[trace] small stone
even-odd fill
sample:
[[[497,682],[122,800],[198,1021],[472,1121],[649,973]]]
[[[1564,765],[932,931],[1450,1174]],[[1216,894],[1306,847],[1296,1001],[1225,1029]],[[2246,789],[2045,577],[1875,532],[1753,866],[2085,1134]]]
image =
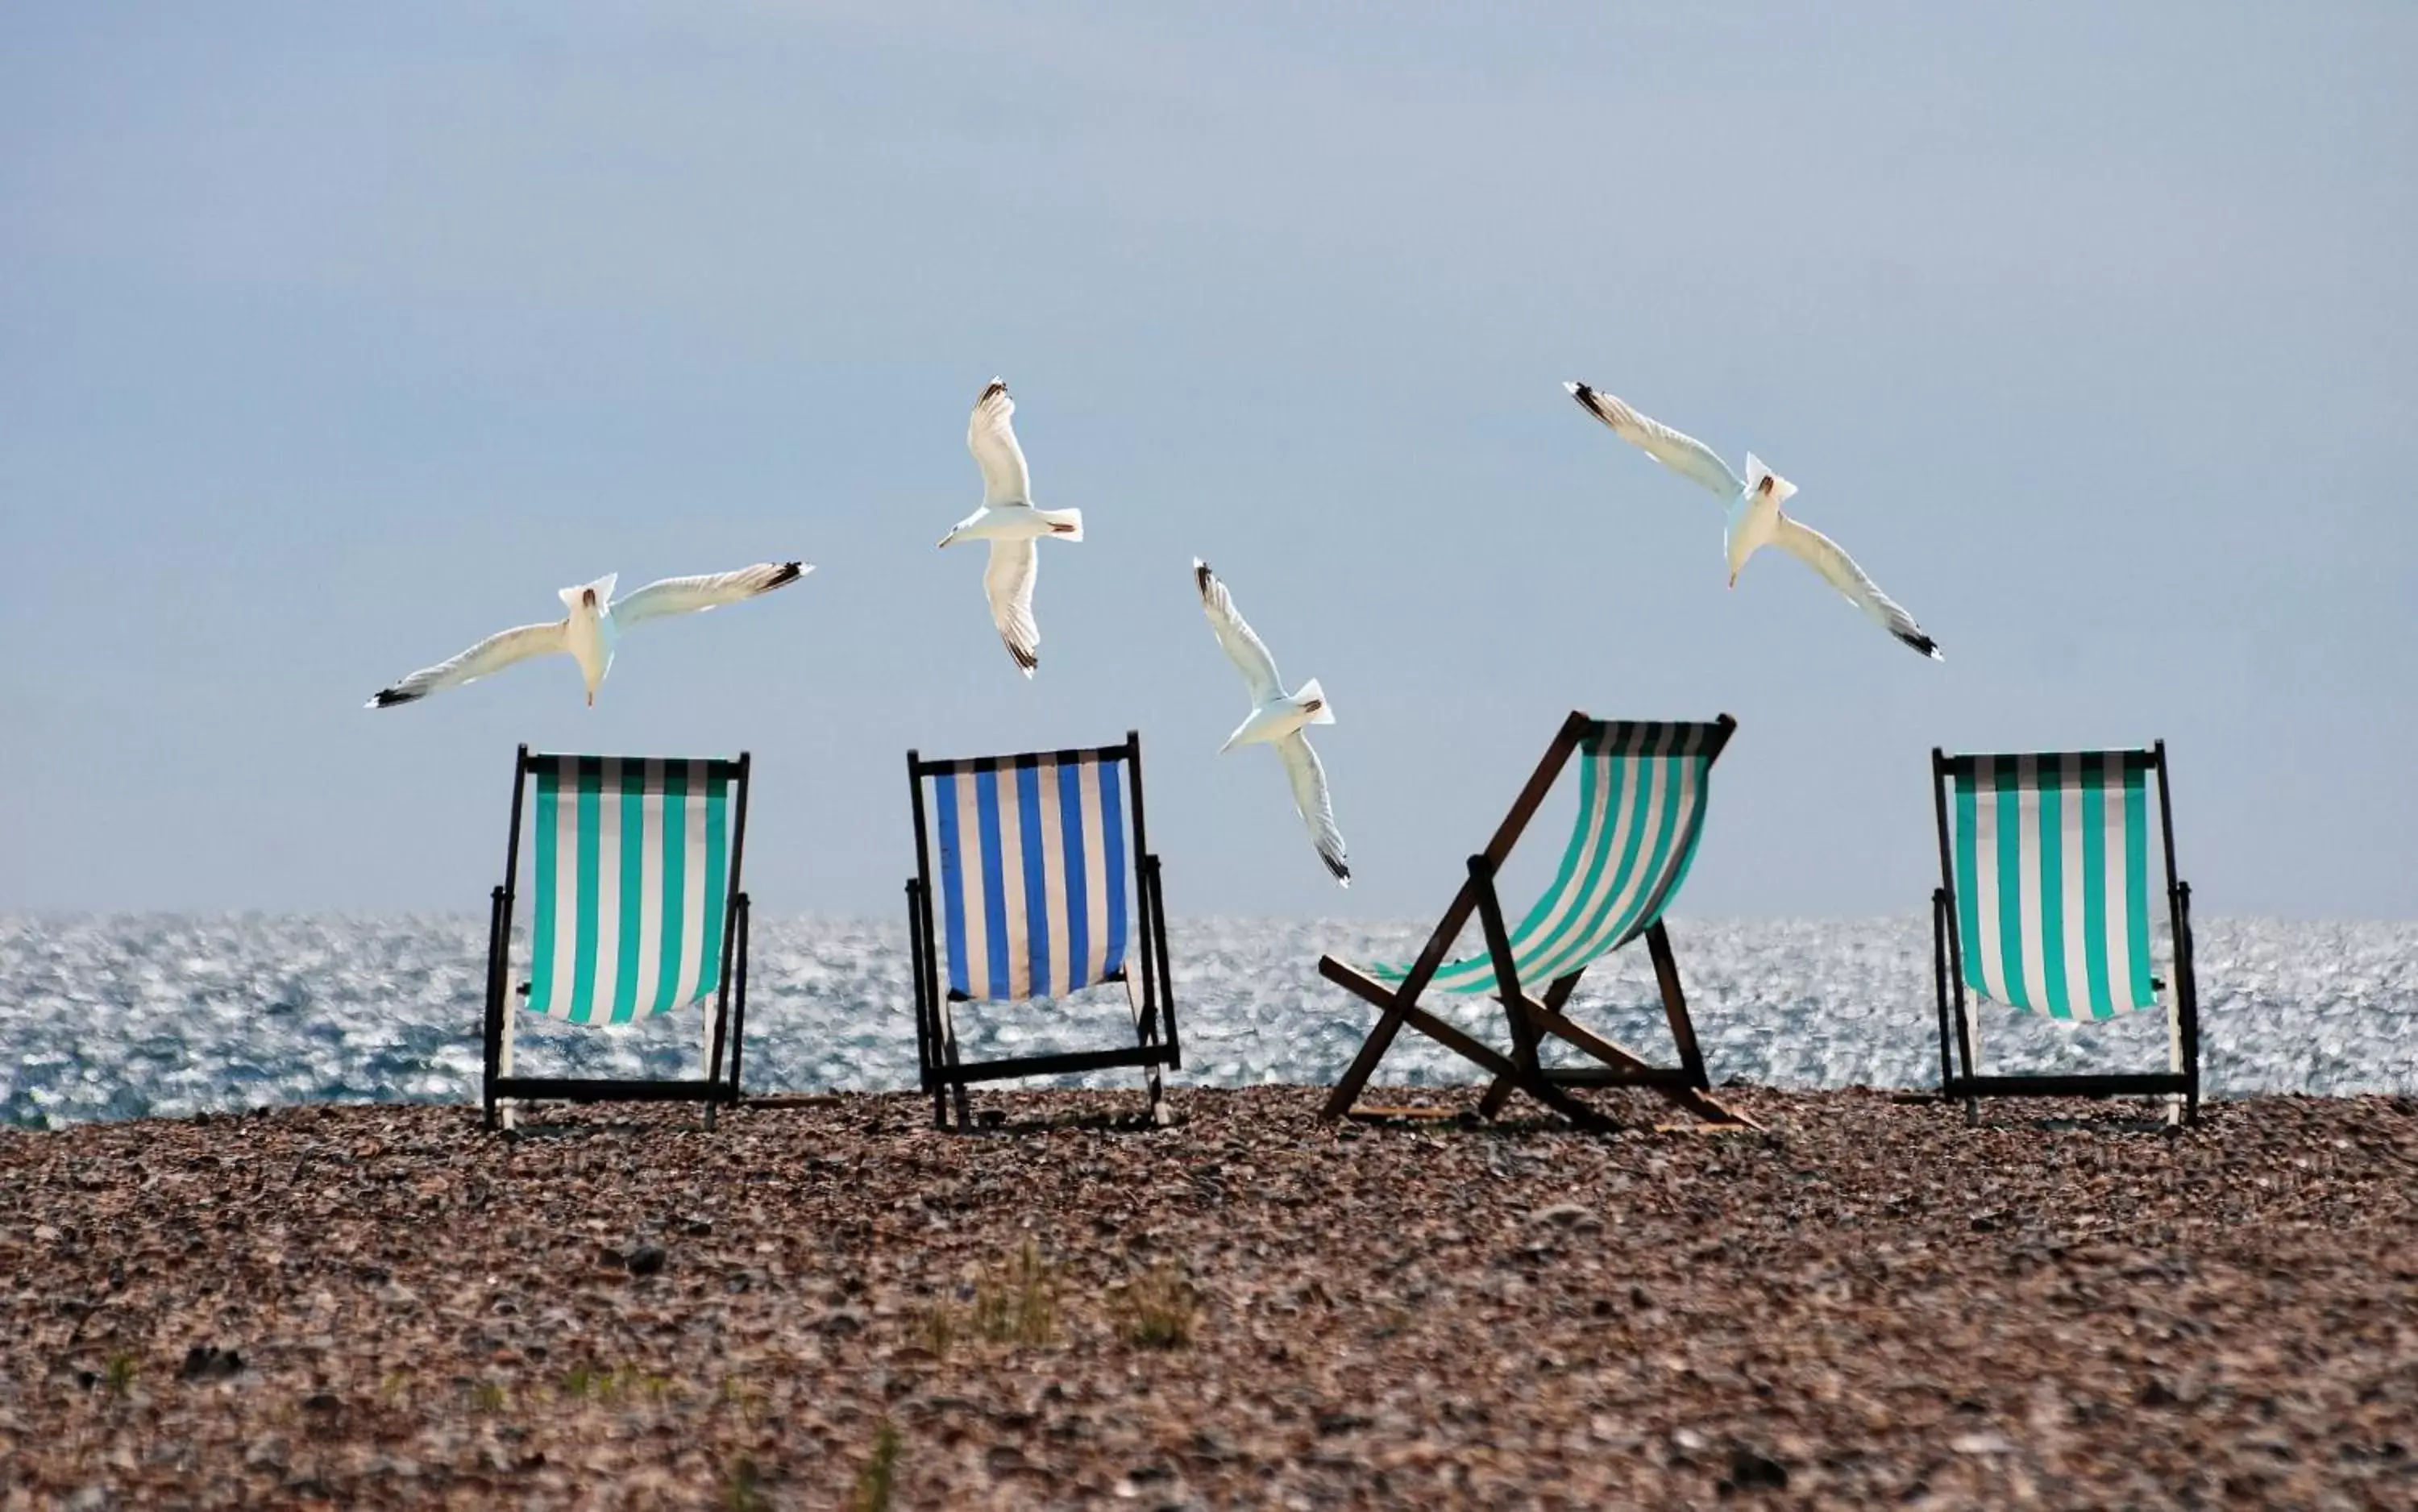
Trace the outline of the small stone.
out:
[[[1746,1446],[1738,1446],[1733,1450],[1728,1484],[1739,1490],[1769,1489],[1786,1489],[1789,1479],[1786,1468],[1778,1461]]]
[[[652,1244],[641,1244],[630,1252],[627,1262],[630,1273],[640,1277],[660,1274],[666,1266],[666,1252],[660,1246]]]
[[[1951,1441],[1951,1448],[1957,1453],[1976,1456],[2011,1454],[2016,1447],[2001,1434],[1985,1431],[1961,1435]]]
[[[1563,1202],[1531,1213],[1530,1223],[1566,1229],[1601,1228],[1601,1222],[1589,1208],[1578,1202]]]
[[[178,1379],[185,1381],[211,1381],[231,1379],[242,1370],[242,1362],[239,1352],[232,1349],[222,1350],[211,1345],[196,1345],[190,1349],[178,1371]]]
[[[342,1401],[333,1392],[318,1391],[304,1398],[301,1405],[305,1411],[320,1414],[332,1414],[341,1410]]]

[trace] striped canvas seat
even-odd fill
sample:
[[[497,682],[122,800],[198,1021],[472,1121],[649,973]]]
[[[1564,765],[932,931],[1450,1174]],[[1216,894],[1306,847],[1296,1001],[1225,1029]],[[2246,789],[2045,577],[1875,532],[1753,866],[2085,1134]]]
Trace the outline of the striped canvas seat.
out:
[[[972,1122],[965,1089],[974,1082],[1130,1066],[1143,1069],[1153,1120],[1163,1117],[1160,1069],[1180,1064],[1157,859],[1147,850],[1143,820],[1139,736],[1114,746],[932,761],[908,752],[917,845],[917,874],[907,883],[921,1077],[943,1127],[953,1094],[961,1127]],[[1123,984],[1135,1038],[1123,1046],[1011,1055],[973,1061],[962,1059],[953,1005],[1062,999],[1102,984]]]
[[[506,879],[492,893],[482,1097],[488,1127],[495,1127],[516,1101],[554,1098],[575,1100],[689,1100],[713,1104],[738,1101],[744,1019],[748,897],[740,887],[750,760],[620,757],[532,753],[524,745],[516,756]],[[625,1025],[700,1005],[700,1075],[681,1077],[608,1077],[523,1075],[516,1067],[517,997],[522,1009],[568,1025]],[[516,993],[511,986],[513,925],[525,879],[528,892],[528,977]]]
[[[1942,883],[1934,893],[1935,960],[1943,1096],[1964,1100],[1975,1118],[1982,1096],[2144,1095],[2167,1098],[2171,1117],[2195,1119],[2198,1092],[2198,1017],[2188,886],[2176,874],[2167,758],[2162,741],[2150,748],[2067,753],[1932,755]],[[1982,1003],[2060,1020],[2090,1023],[2137,1010],[2163,1009],[2166,1016],[2167,1067],[2161,1072],[1983,1073]],[[2161,980],[2152,946],[2152,848],[2163,856],[2165,902],[2171,943],[2171,984]]]
[[[933,789],[949,989],[959,1000],[1016,1000],[1065,994],[1122,976],[1127,945],[1128,911],[1122,757],[1081,755],[1066,761],[1050,753],[1024,764],[936,773]]]
[[[1607,1116],[1572,1093],[1576,1088],[1651,1089],[1706,1122],[1737,1125],[1752,1123],[1712,1098],[1663,915],[1686,878],[1703,832],[1712,767],[1737,726],[1727,714],[1711,723],[1603,721],[1570,712],[1485,849],[1467,860],[1468,877],[1412,964],[1361,968],[1326,955],[1319,961],[1320,973],[1380,1011],[1380,1018],[1324,1105],[1324,1118],[1400,1112],[1357,1103],[1400,1029],[1411,1027],[1484,1070],[1493,1078],[1477,1108],[1479,1117],[1493,1117],[1516,1090],[1584,1127],[1607,1127]],[[1589,965],[1642,938],[1650,957],[1679,1063],[1660,1065],[1577,1021],[1565,1011]],[[1509,925],[1496,886],[1500,871],[1563,771],[1575,759],[1579,771],[1577,812],[1555,877],[1516,925]],[[1508,1054],[1421,1004],[1429,988],[1451,994],[1492,994],[1502,1003],[1512,1046]],[[1483,952],[1446,958],[1474,917],[1482,928]],[[1538,1050],[1548,1036],[1584,1058],[1584,1063],[1545,1064]]]
[[[1691,864],[1704,821],[1717,725],[1611,722],[1583,742],[1579,755],[1579,800],[1573,828],[1553,881],[1509,936],[1519,981],[1538,984],[1572,974],[1634,940],[1660,918]],[[1439,967],[1430,984],[1440,990],[1463,994],[1492,992],[1498,985],[1491,953],[1479,952]],[[1408,965],[1377,965],[1368,970],[1381,981],[1399,983],[1411,973]]]
[[[1996,1002],[2060,1018],[2100,1017],[2157,1005],[2150,946],[2150,856],[2152,822],[2146,789],[2149,752],[1979,756],[1951,771],[1954,883],[1966,985]]]
[[[534,783],[532,949],[526,1009],[574,1023],[620,1023],[693,1005],[716,991],[719,980],[729,872],[729,799],[737,770],[727,761],[564,756],[543,758]]]

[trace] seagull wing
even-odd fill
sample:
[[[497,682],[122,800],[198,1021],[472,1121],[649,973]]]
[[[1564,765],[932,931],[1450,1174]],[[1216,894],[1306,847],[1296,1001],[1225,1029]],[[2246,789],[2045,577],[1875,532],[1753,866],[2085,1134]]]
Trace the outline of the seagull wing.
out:
[[[995,623],[1007,649],[1029,679],[1037,666],[1037,650],[1040,637],[1033,610],[1033,597],[1038,557],[1033,539],[992,540],[983,583]]]
[[[387,708],[416,701],[435,692],[472,681],[526,659],[568,650],[567,620],[516,627],[490,636],[449,661],[414,672],[375,695],[365,707]]]
[[[765,593],[795,582],[813,568],[805,563],[792,561],[784,563],[764,563],[729,573],[662,579],[639,588],[625,598],[609,602],[609,611],[616,623],[624,628],[650,619],[684,613],[704,611]]]
[[[970,421],[967,442],[984,478],[986,506],[1030,502],[1030,470],[1011,425],[1015,405],[1003,382],[995,377],[979,396]]]
[[[1618,398],[1574,381],[1564,386],[1580,404],[1617,435],[1669,467],[1728,501],[1745,491],[1745,484],[1712,450],[1696,440],[1637,412]]]
[[[1838,591],[1900,641],[1933,659],[1945,660],[1934,640],[1921,629],[1905,608],[1887,596],[1836,542],[1814,528],[1783,514],[1770,542],[1808,564]]]
[[[1348,888],[1350,877],[1345,844],[1333,815],[1326,778],[1321,761],[1302,732],[1297,730],[1274,742],[1291,783],[1297,811],[1306,824],[1321,861],[1340,883]]]
[[[1254,705],[1265,705],[1283,694],[1278,669],[1268,649],[1232,605],[1229,590],[1205,563],[1196,558],[1194,564],[1196,582],[1207,619],[1221,648],[1242,673]]]

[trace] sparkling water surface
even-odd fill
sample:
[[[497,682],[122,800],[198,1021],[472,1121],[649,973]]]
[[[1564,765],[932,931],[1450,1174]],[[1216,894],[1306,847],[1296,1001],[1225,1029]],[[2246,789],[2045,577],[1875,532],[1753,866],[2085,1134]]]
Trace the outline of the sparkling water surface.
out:
[[[24,1127],[315,1101],[473,1102],[479,1083],[485,921],[467,917],[208,916],[0,917],[0,1123]],[[1711,1077],[1788,1087],[1936,1085],[1938,1066],[1928,918],[1671,921],[1687,995]],[[2217,1096],[2270,1092],[2418,1093],[2418,924],[2229,920],[2199,924],[2204,1086]],[[1373,1021],[1373,1012],[1317,976],[1316,958],[1408,959],[1429,924],[1197,917],[1170,923],[1184,1062],[1174,1084],[1331,1083]],[[750,1091],[899,1090],[914,1085],[915,1046],[904,925],[811,918],[755,923],[744,1073]],[[1990,1070],[2165,1069],[2165,1020],[2154,1014],[2074,1026],[1990,1008],[1982,1034]],[[523,1016],[520,1068],[531,1074],[695,1075],[700,1015],[686,1014],[620,1029],[574,1029]],[[961,1006],[956,1021],[966,1057],[1111,1045],[1128,1033],[1123,990],[1113,987],[1060,1004]],[[1633,948],[1591,970],[1570,1011],[1615,1038],[1667,1061],[1670,1046],[1644,951]],[[1380,1071],[1386,1083],[1464,1083],[1477,1071],[1416,1032],[1403,1032]],[[1461,1025],[1505,1044],[1500,1012],[1484,1000],[1444,1000]],[[1032,1085],[1129,1085],[1133,1073],[1106,1073]]]

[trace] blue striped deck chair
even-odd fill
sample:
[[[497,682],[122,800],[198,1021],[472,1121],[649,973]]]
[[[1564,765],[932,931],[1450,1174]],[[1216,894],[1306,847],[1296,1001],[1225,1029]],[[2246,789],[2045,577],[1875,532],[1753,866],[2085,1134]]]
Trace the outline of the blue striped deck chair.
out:
[[[2145,749],[2017,755],[1932,753],[1942,881],[1934,893],[1935,955],[1943,1099],[1963,1099],[1975,1119],[1980,1096],[2151,1096],[2166,1098],[2170,1120],[2196,1123],[2198,1095],[2198,1019],[2189,885],[2177,878],[2166,756],[2163,740]],[[1982,1075],[1980,1002],[2073,1023],[2104,1020],[2126,1012],[2163,1009],[2167,1017],[2168,1070],[2159,1074]],[[2171,939],[2171,991],[2152,950],[2151,852],[2162,853]],[[2147,790],[2153,775],[2158,795],[2153,814]]]
[[[1113,746],[955,760],[927,760],[908,752],[916,840],[916,874],[907,884],[922,1088],[933,1100],[935,1124],[945,1129],[953,1096],[960,1129],[972,1127],[966,1088],[978,1082],[1134,1065],[1144,1071],[1152,1123],[1165,1123],[1161,1069],[1181,1066],[1157,857],[1146,849],[1139,734]],[[1124,985],[1135,1037],[1132,1045],[966,1061],[959,1057],[954,1006],[1053,1000],[1110,983]]]
[[[740,886],[751,759],[637,758],[531,753],[525,744],[517,751],[505,880],[493,890],[484,1027],[483,1107],[490,1130],[513,1099],[703,1101],[710,1126],[715,1104],[740,1100],[750,899]],[[699,1077],[642,1079],[524,1076],[514,1066],[515,1030],[521,1011],[579,1025],[624,1025],[702,1005]],[[530,899],[527,983],[510,987],[513,922],[527,831]],[[535,799],[525,824],[524,798]]]
[[[1324,1105],[1323,1117],[1383,1116],[1410,1110],[1360,1107],[1356,1101],[1399,1031],[1405,1023],[1475,1062],[1494,1077],[1477,1110],[1492,1119],[1516,1089],[1584,1128],[1615,1125],[1569,1091],[1584,1086],[1653,1089],[1710,1124],[1750,1123],[1711,1098],[1662,915],[1680,889],[1696,851],[1708,802],[1710,771],[1737,725],[1726,713],[1711,724],[1601,721],[1572,712],[1483,852],[1468,858],[1467,878],[1415,963],[1360,968],[1325,955],[1320,972],[1381,1010],[1381,1018]],[[1680,1064],[1661,1067],[1569,1019],[1563,1012],[1588,966],[1642,937],[1646,942]],[[1579,757],[1579,795],[1572,831],[1554,879],[1515,927],[1507,927],[1495,879],[1531,819],[1573,756]],[[1512,1047],[1508,1056],[1418,1004],[1428,991],[1496,997],[1505,1009]],[[1548,1067],[1538,1061],[1540,1039],[1548,1034],[1576,1048],[1595,1063]],[[1474,912],[1482,926],[1483,949],[1475,955],[1446,959]],[[1538,981],[1547,984],[1540,997],[1527,989]]]

